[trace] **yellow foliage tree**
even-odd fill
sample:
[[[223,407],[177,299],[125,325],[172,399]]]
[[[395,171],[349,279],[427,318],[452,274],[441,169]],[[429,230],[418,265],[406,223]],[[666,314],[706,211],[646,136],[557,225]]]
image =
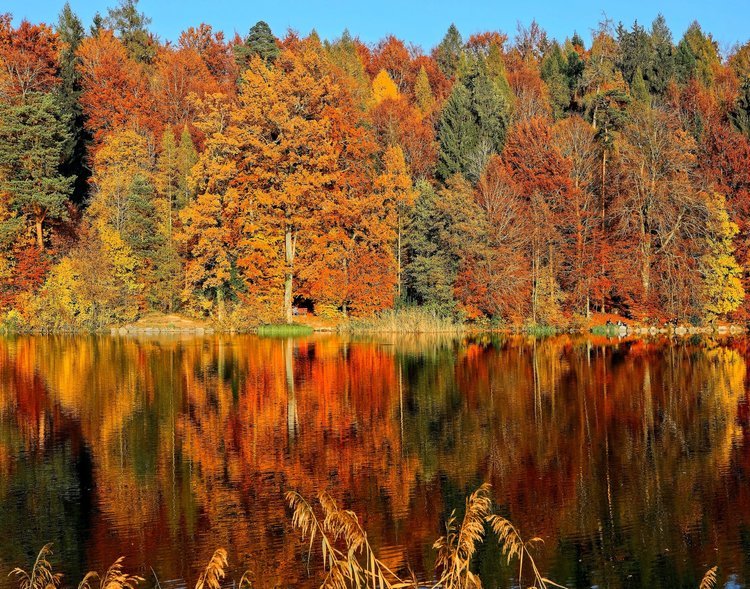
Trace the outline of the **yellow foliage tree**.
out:
[[[708,224],[707,251],[702,257],[701,263],[704,280],[704,311],[708,320],[713,321],[738,309],[744,299],[745,294],[741,279],[743,270],[735,258],[733,240],[739,231],[737,224],[731,221],[727,212],[725,197],[720,194],[714,194],[707,201],[709,216]]]
[[[380,192],[387,209],[395,211],[395,220],[397,272],[397,286],[399,297],[402,292],[402,243],[403,223],[409,208],[413,205],[416,198],[416,193],[408,170],[403,151],[400,146],[392,146],[387,149],[383,156],[383,169],[380,175],[376,178],[375,185],[376,190]]]
[[[399,97],[399,92],[397,87],[386,70],[380,70],[373,80],[372,85],[372,94],[373,100],[376,105],[386,100],[397,100]]]

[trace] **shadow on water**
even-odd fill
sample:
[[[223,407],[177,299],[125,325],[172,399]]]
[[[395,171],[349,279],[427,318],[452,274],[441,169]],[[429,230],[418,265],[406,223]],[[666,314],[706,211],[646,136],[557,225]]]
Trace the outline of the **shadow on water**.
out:
[[[216,547],[225,546],[239,572],[249,563],[265,583],[315,587],[301,560],[304,548],[291,528],[284,492],[293,488],[310,497],[323,489],[360,514],[373,544],[388,567],[428,578],[435,562],[431,543],[442,533],[442,523],[482,481],[492,482],[494,504],[528,536],[540,535],[546,543],[537,560],[548,576],[571,587],[696,587],[705,569],[714,564],[741,584],[750,578],[750,425],[747,386],[748,340],[647,340],[562,336],[541,338],[484,334],[461,337],[402,336],[265,338],[251,336],[95,337],[21,337],[0,339],[0,588],[12,586],[6,572],[29,559],[44,542],[54,541],[56,564],[72,586],[88,568],[100,570],[123,554],[129,569],[151,579],[150,565],[162,580],[193,579]],[[486,587],[512,587],[514,571],[500,561],[492,542],[484,544],[477,565]]]

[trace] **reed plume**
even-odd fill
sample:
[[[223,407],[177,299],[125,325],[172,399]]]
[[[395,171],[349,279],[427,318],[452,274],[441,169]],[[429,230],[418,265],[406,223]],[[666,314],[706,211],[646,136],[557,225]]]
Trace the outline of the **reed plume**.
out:
[[[446,534],[442,536],[434,543],[433,548],[438,552],[436,567],[442,574],[439,580],[435,585],[452,589],[468,589],[481,587],[481,580],[470,569],[471,562],[476,552],[478,545],[483,541],[485,519],[490,515],[491,503],[489,496],[490,484],[484,483],[466,499],[466,508],[462,523],[458,525],[454,509],[446,524]]]
[[[55,589],[59,586],[62,579],[62,574],[54,574],[48,558],[52,553],[51,544],[46,544],[40,549],[30,573],[18,567],[14,568],[8,576],[14,575],[19,578],[19,589]]]
[[[714,589],[717,581],[717,573],[718,567],[714,566],[706,571],[700,584],[698,589]]]
[[[122,563],[125,557],[119,557],[107,570],[103,576],[99,575],[96,571],[91,571],[87,573],[79,584],[77,589],[135,589],[138,583],[144,580],[141,576],[130,575],[123,570]],[[97,586],[94,582],[99,581]]]
[[[225,578],[225,570],[228,565],[227,552],[224,548],[217,548],[213,554],[206,567],[196,583],[195,589],[219,589],[221,581]]]
[[[398,589],[415,586],[412,581],[405,581],[400,578],[377,558],[359,521],[358,517],[353,511],[341,509],[329,494],[321,493],[317,499],[322,511],[321,518],[316,514],[312,505],[299,493],[293,491],[286,494],[286,498],[292,510],[292,525],[301,532],[303,539],[309,538],[308,557],[308,567],[315,544],[315,539],[319,538],[323,561],[323,568],[327,573],[321,585],[321,589],[347,589],[351,588]]]
[[[529,589],[546,589],[551,586],[565,589],[564,587],[542,576],[530,551],[544,542],[540,537],[534,537],[527,541],[523,540],[520,534],[510,521],[496,514],[488,515],[486,519],[492,529],[498,537],[498,542],[502,553],[506,558],[509,565],[515,556],[519,561],[518,582],[522,585],[524,561],[528,560],[532,570],[535,583]]]

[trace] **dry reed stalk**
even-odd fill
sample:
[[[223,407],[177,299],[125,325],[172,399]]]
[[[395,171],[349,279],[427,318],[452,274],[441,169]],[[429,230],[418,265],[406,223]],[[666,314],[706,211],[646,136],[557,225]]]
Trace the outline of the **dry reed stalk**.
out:
[[[19,578],[19,589],[55,589],[59,586],[62,579],[62,574],[54,574],[48,558],[52,553],[51,544],[47,544],[42,547],[37,556],[30,573],[18,567],[13,569],[8,576],[14,575]]]
[[[227,552],[224,548],[217,548],[213,554],[206,567],[196,583],[195,589],[220,589],[221,580],[225,577],[225,570],[228,565]]]

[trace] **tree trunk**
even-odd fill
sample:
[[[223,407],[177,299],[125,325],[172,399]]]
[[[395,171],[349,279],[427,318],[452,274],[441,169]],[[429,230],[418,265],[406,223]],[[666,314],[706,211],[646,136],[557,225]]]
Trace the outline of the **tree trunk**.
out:
[[[294,242],[291,228],[287,228],[285,236],[285,247],[286,267],[284,299],[284,305],[285,319],[287,323],[292,323],[293,319],[293,311],[292,307],[293,297],[293,280],[294,246]]]
[[[42,224],[44,219],[37,217],[35,222],[36,234],[36,239],[37,245],[40,250],[44,250],[43,232],[43,228]]]
[[[402,296],[402,258],[401,260],[402,252],[402,248],[401,244],[402,240],[402,224],[401,215],[399,211],[398,218],[398,225],[397,248],[397,291],[399,299],[400,300]]]
[[[217,299],[217,306],[218,320],[220,324],[224,321],[225,311],[223,286],[218,286],[216,295]]]

